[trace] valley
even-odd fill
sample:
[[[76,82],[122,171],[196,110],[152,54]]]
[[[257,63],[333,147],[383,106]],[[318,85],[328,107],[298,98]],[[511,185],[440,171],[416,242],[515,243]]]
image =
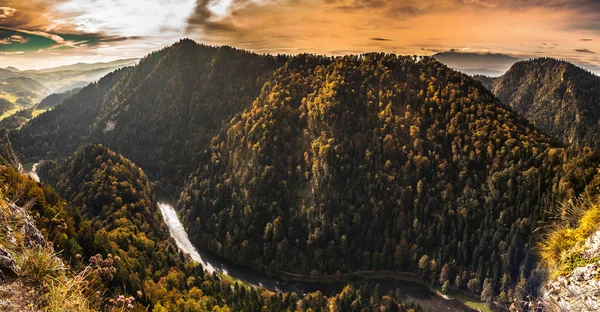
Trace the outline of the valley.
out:
[[[359,272],[337,276],[301,276],[293,274],[275,273],[276,276],[280,276],[286,279],[281,279],[264,274],[250,268],[241,267],[201,249],[197,249],[189,240],[188,236],[179,219],[172,203],[172,197],[160,185],[154,184],[153,190],[166,225],[180,250],[189,255],[192,260],[199,263],[205,271],[211,274],[216,273],[224,279],[228,279],[255,287],[263,287],[270,291],[281,293],[295,292],[301,296],[318,291],[328,296],[334,295],[341,292],[348,283],[358,286],[365,282],[379,286],[382,293],[393,292],[399,293],[399,297],[405,302],[418,304],[425,311],[476,311],[454,299],[448,299],[438,293],[433,292],[428,286],[419,282],[418,277],[410,273],[392,272]],[[39,163],[23,163],[23,173],[40,182],[36,169]]]

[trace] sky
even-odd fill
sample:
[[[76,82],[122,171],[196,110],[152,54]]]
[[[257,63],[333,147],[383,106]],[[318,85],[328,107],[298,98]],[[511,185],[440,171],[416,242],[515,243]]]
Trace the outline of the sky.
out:
[[[520,58],[546,56],[564,59],[595,70],[600,63],[600,0],[359,0],[0,0],[0,67],[14,66],[20,69],[37,69],[82,62],[96,62],[142,56],[185,38],[212,45],[228,45],[261,53],[273,53],[296,54],[305,52],[332,55],[355,54],[376,51],[415,55],[429,55],[446,51],[483,54],[498,53]]]

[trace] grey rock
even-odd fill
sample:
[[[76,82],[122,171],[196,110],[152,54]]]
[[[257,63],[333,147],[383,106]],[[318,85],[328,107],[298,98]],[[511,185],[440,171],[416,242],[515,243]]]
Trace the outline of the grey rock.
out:
[[[0,269],[4,272],[10,272],[15,274],[19,274],[20,269],[17,265],[11,253],[7,250],[0,246]]]

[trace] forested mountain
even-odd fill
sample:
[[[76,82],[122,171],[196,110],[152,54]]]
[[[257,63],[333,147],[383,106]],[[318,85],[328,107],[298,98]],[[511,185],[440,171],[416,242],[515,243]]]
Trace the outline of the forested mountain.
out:
[[[182,186],[186,177],[196,169],[201,152],[223,124],[250,105],[272,72],[286,60],[282,57],[262,56],[226,47],[215,48],[196,44],[188,39],[170,47],[151,54],[140,61],[139,66],[120,70],[87,87],[52,110],[41,115],[23,128],[15,137],[15,149],[27,157],[53,155],[67,156],[84,142],[101,142],[130,158],[146,170],[151,178],[171,187]]]
[[[111,255],[115,262],[116,271],[112,273],[109,291],[134,295],[140,307],[148,305],[155,311],[256,311],[283,311],[287,309],[300,311],[329,309],[333,311],[358,311],[362,309],[382,311],[406,311],[405,307],[395,298],[376,294],[374,299],[355,302],[362,296],[369,298],[371,293],[347,287],[342,294],[328,298],[318,293],[310,294],[300,301],[295,293],[273,294],[259,288],[251,288],[221,280],[214,276],[204,273],[201,266],[195,266],[178,251],[174,241],[170,238],[153,195],[151,185],[143,172],[127,159],[100,145],[85,145],[66,160],[44,162],[38,170],[42,180],[52,184],[67,202],[66,210],[73,217],[76,241],[64,253],[68,256],[79,254],[88,257],[98,254],[105,256]]]
[[[600,147],[600,77],[570,63],[548,58],[542,58],[515,63],[508,72],[499,78],[492,78],[481,76],[475,76],[499,98],[501,102],[509,106],[519,114],[531,121],[539,128],[566,144],[579,144],[596,147]]]
[[[541,276],[535,269],[535,230],[547,221],[549,208],[562,198],[581,192],[596,173],[599,157],[587,150],[556,148],[550,139],[501,104],[479,84],[431,59],[417,60],[393,55],[372,54],[359,57],[324,59],[312,56],[294,57],[266,84],[250,109],[238,115],[212,140],[210,148],[181,195],[179,206],[188,230],[199,244],[224,257],[245,265],[306,274],[318,274],[387,269],[418,272],[433,283],[446,283],[499,297],[503,301],[520,302],[524,293],[535,293]]]
[[[107,75],[97,82],[89,85],[73,96],[51,110],[41,114],[23,127],[20,131],[12,133],[15,151],[25,156],[24,158],[50,156],[69,156],[84,142],[83,138],[88,134],[92,123],[101,113],[104,101],[109,92],[131,68],[124,68]]]
[[[68,156],[84,143],[99,142],[126,156],[146,170],[151,180],[158,180],[179,194],[178,210],[196,243],[227,259],[276,274],[278,270],[304,274],[330,274],[368,270],[392,270],[418,272],[425,280],[457,287],[520,305],[526,293],[536,294],[543,272],[536,269],[535,245],[556,204],[583,192],[596,175],[600,159],[596,153],[581,147],[564,148],[505,106],[478,82],[431,59],[378,54],[332,58],[318,55],[262,56],[226,47],[208,47],[186,40],[145,57],[136,67],[121,69],[96,82],[14,132],[13,143],[23,158]],[[73,162],[57,172],[66,172]]]

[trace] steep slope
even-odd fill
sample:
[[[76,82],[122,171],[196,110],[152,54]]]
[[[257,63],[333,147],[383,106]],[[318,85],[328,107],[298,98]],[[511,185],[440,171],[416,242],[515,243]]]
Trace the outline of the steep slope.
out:
[[[0,311],[41,311],[44,306],[44,297],[47,290],[40,286],[40,282],[47,278],[58,278],[60,274],[65,268],[61,260],[54,254],[52,249],[48,247],[46,239],[38,229],[30,213],[31,205],[19,206],[15,203],[20,199],[14,197],[14,191],[23,184],[6,183],[5,176],[8,170],[17,175],[20,175],[13,170],[1,165],[0,170],[0,184],[1,188],[0,195]],[[36,262],[28,260],[30,259],[43,260],[37,263],[45,266],[43,270],[39,270],[35,276],[31,274],[34,270]],[[35,186],[26,189],[30,191],[42,191],[39,187]],[[37,258],[33,255],[45,255]]]
[[[558,199],[581,191],[596,173],[599,156],[586,150],[555,148],[551,140],[499,102],[479,84],[429,58],[419,60],[391,55],[371,54],[358,57],[324,58],[303,55],[290,59],[264,87],[250,109],[236,116],[211,142],[211,146],[182,193],[178,206],[188,230],[199,244],[228,259],[272,272],[280,270],[304,274],[331,274],[364,270],[392,270],[417,272],[433,283],[452,283],[459,287],[496,297],[505,302],[521,301],[523,292],[535,293],[540,275],[536,272],[535,231],[547,218],[546,210]],[[567,160],[581,167],[563,166]]]
[[[1,120],[0,121],[0,128],[4,128],[9,130],[13,130],[17,129],[34,117],[33,115],[34,109],[32,108],[22,109],[17,111],[11,115]]]
[[[518,113],[534,123],[538,127],[559,140],[567,144],[579,144],[596,147],[600,147],[600,77],[570,63],[547,58],[542,58],[517,63],[505,74],[498,78],[476,77],[498,97],[502,103],[508,105]]]
[[[102,294],[105,285],[98,280],[94,281],[97,271],[87,266],[88,262],[85,258],[81,270],[67,266],[56,251],[60,251],[60,256],[73,256],[80,251],[75,239],[74,224],[73,218],[64,210],[64,202],[51,187],[37,183],[26,175],[21,174],[9,166],[0,165],[0,311],[75,311],[88,312],[101,310],[101,306],[96,304],[103,298],[97,294]]]
[[[13,132],[14,150],[24,158],[53,156],[69,156],[84,142],[84,138],[90,133],[90,126],[94,121],[101,114],[105,100],[110,99],[109,92],[131,68],[124,68],[116,71],[106,76],[96,83],[91,84],[84,88],[78,93],[57,106],[52,110],[41,114],[23,127],[17,132]]]
[[[100,253],[104,255],[111,254],[120,258],[114,280],[114,285],[125,285],[124,290],[128,290],[133,294],[138,290],[142,290],[144,282],[154,276],[166,276],[171,268],[179,265],[183,268],[183,261],[174,244],[163,221],[152,191],[152,187],[142,171],[125,158],[99,145],[86,145],[70,157],[58,163],[53,161],[42,163],[37,170],[41,180],[53,185],[60,195],[68,201],[70,211],[75,217],[78,236],[77,240],[82,249],[82,254],[90,256]]]
[[[269,75],[280,62],[278,58],[258,55],[226,47],[217,48],[199,45],[189,40],[184,40],[170,47],[146,56],[136,68],[126,69],[105,78],[97,84],[86,88],[51,111],[43,114],[24,127],[16,136],[16,150],[28,157],[50,155],[65,156],[71,153],[83,142],[100,142],[130,158],[146,170],[152,180],[158,180],[169,186],[182,186],[186,177],[196,168],[199,155],[218,130],[236,114],[251,104]]]
[[[596,311],[600,308],[600,294],[598,290],[598,279],[600,264],[600,203],[597,198],[585,197],[584,199],[574,200],[564,205],[569,213],[563,213],[549,232],[540,243],[540,252],[542,261],[550,273],[550,277],[544,287],[541,303],[549,310]]]
[[[10,166],[16,169],[20,168],[19,167],[19,160],[14,152],[13,148],[9,138],[8,131],[5,129],[0,129],[0,165],[6,166]]]

